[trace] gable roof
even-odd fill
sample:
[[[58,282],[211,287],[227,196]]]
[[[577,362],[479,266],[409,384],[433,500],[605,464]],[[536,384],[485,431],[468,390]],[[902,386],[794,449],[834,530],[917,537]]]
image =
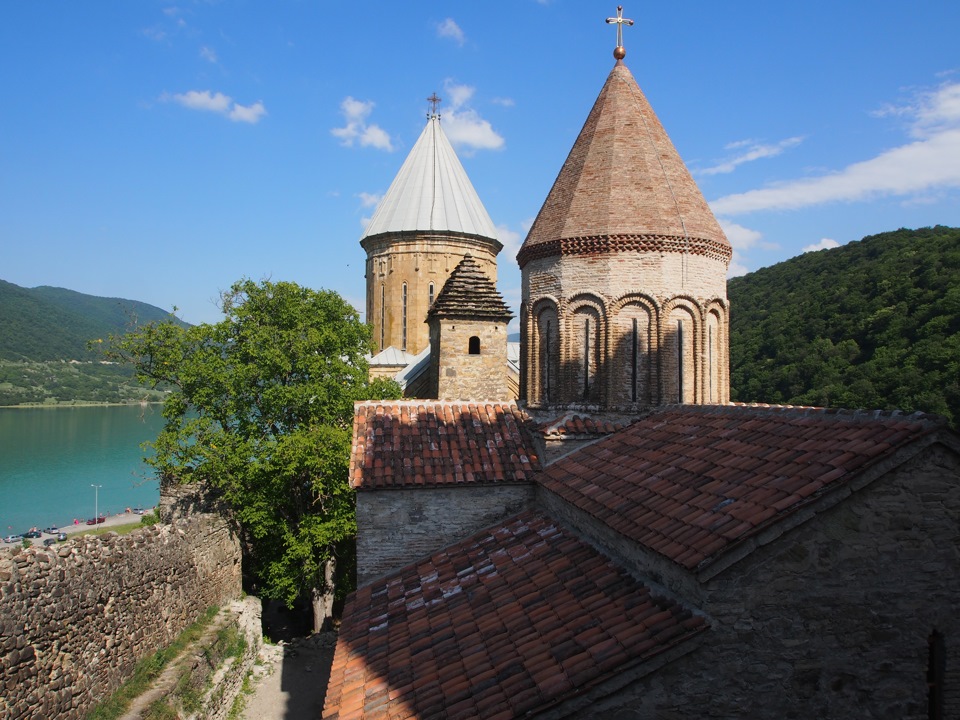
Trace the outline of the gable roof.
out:
[[[521,268],[531,258],[540,254],[558,254],[579,245],[581,252],[607,252],[619,248],[676,252],[703,252],[729,260],[732,251],[721,228],[653,110],[625,64],[618,60],[606,81],[517,256]]]
[[[390,488],[529,481],[540,466],[529,419],[514,403],[484,403],[426,400],[357,402],[355,408],[350,474],[351,485],[359,490]]]
[[[499,320],[507,323],[512,318],[513,314],[491,280],[483,271],[471,254],[467,253],[451,273],[428,312],[428,323],[431,318],[461,318]]]
[[[708,628],[704,620],[672,601],[657,596],[606,558],[541,514],[526,512],[357,591],[346,601],[322,717],[326,720],[362,717],[512,718],[564,698],[630,664],[640,663],[687,641]]]
[[[360,240],[380,234],[422,231],[429,232],[443,232],[497,239],[496,229],[442,129],[439,116],[433,114],[377,208]]]
[[[857,476],[903,448],[945,428],[945,424],[932,416],[836,411],[811,408],[683,405],[664,408],[650,413],[622,431],[558,460],[535,478],[543,487],[593,516],[617,532],[680,565],[691,570]]]

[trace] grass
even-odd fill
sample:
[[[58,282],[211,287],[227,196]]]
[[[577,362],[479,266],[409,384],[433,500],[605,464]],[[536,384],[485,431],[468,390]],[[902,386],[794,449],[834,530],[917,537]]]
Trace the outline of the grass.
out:
[[[129,533],[144,526],[139,521],[131,523],[107,527],[98,527],[95,529],[78,533],[78,535],[103,535],[109,532],[115,532],[121,535],[129,534]]]
[[[86,720],[115,720],[123,715],[134,700],[148,690],[167,665],[181,653],[184,649],[197,640],[219,611],[217,607],[210,607],[196,621],[186,628],[171,644],[139,662],[135,668],[133,676],[116,691],[110,698],[96,706]],[[163,716],[156,716],[157,720],[162,720]]]

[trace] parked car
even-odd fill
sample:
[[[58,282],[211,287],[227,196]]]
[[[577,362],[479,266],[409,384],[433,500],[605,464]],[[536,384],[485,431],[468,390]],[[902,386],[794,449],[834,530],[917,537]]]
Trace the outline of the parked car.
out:
[[[57,534],[59,530],[57,526],[50,526],[52,527],[45,528],[43,531],[44,533],[52,535],[56,535]]]
[[[21,535],[10,535],[5,537],[4,538],[4,543],[19,543],[23,539]]]
[[[22,537],[27,538],[40,538],[42,535],[41,531],[35,529],[31,529],[23,534]]]
[[[48,547],[56,544],[57,541],[56,538],[48,538],[43,541],[43,545]]]
[[[102,515],[96,518],[91,518],[86,521],[86,525],[94,525],[99,524],[104,522],[106,518]]]
[[[56,539],[59,543],[60,542],[66,541],[68,537],[66,532],[60,532],[58,533],[57,534]]]
[[[143,508],[139,507],[135,507],[134,509],[133,507],[133,513],[138,515],[142,515],[146,512]]]

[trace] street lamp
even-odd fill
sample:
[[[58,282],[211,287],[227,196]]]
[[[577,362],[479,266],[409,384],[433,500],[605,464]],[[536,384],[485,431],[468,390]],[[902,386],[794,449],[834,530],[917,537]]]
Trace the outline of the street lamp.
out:
[[[98,508],[98,492],[102,485],[91,484],[91,487],[95,487],[95,513],[94,517],[95,523],[99,519]]]

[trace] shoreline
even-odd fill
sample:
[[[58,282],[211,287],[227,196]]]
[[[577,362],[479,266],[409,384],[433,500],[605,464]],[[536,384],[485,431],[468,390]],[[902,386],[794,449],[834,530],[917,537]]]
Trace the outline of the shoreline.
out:
[[[66,534],[70,536],[94,531],[99,529],[138,523],[143,516],[136,514],[131,511],[105,516],[104,522],[93,525],[86,525],[86,519],[80,520],[76,525],[72,521],[62,526],[57,525],[57,532]],[[42,546],[43,541],[57,535],[45,532],[42,528],[36,528],[42,532],[41,538],[29,538],[34,547]],[[0,542],[0,549],[7,548],[21,548],[21,543],[10,543]],[[144,508],[145,513],[152,513],[155,508]]]
[[[0,409],[53,409],[79,407],[144,407],[150,405],[164,405],[164,400],[153,400],[151,401],[135,401],[119,403],[115,402],[77,401],[71,401],[60,403],[41,403],[10,405],[0,405]]]

